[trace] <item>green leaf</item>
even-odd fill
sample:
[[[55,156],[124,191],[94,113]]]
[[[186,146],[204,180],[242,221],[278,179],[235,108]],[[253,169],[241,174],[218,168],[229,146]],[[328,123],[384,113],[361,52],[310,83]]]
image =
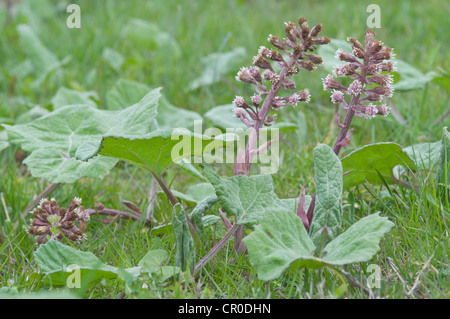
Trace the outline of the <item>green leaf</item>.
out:
[[[409,64],[401,60],[396,60],[395,62],[397,67],[398,71],[397,71],[400,76],[400,80],[396,83],[393,86],[395,90],[410,90],[419,89],[423,88],[426,84],[436,78],[437,74],[433,72],[429,72],[426,74],[423,73]]]
[[[122,109],[128,106],[136,103],[142,99],[151,89],[147,85],[137,82],[124,79],[119,79],[114,85],[106,94],[106,102],[108,109]]]
[[[190,259],[196,257],[193,256],[194,242],[193,237],[189,229],[188,223],[186,218],[186,214],[184,210],[180,205],[173,206],[172,223],[173,230],[176,238],[176,266],[180,267],[181,269],[185,270],[188,263]]]
[[[0,152],[10,146],[7,140],[8,138],[6,132],[7,131],[0,131]]]
[[[254,264],[259,279],[266,281],[276,279],[295,261],[301,261],[303,265],[308,265],[311,267],[320,267],[323,265],[313,255],[315,247],[307,232],[300,218],[293,213],[283,209],[268,209],[265,213],[264,219],[256,226],[254,231],[243,240],[247,247],[249,254],[251,263]]]
[[[69,89],[65,87],[60,87],[55,95],[51,100],[54,109],[69,105],[78,104],[82,104],[91,105],[96,107],[96,104],[92,98],[99,100],[98,94],[94,91],[83,92]]]
[[[54,66],[59,64],[58,58],[49,50],[44,46],[35,33],[31,27],[25,24],[17,24],[17,29],[19,36],[19,42],[21,46],[23,53],[27,56],[36,72],[36,73],[41,75],[49,73],[54,67]]]
[[[128,41],[133,41],[134,45],[137,45],[146,50],[152,49],[156,52],[159,51],[166,52],[170,50],[170,53],[177,57],[181,55],[181,50],[179,45],[170,33],[163,31],[160,27],[153,23],[144,20],[133,18],[123,26],[121,36],[124,39]]]
[[[125,59],[120,53],[108,47],[103,50],[102,55],[102,59],[106,62],[107,62],[110,67],[117,72],[120,72]]]
[[[422,169],[429,170],[438,162],[440,152],[442,143],[443,142],[439,141],[434,143],[426,143],[418,144],[407,147],[403,149],[414,162],[416,168],[422,170]]]
[[[219,82],[221,77],[231,72],[236,70],[241,64],[241,60],[245,57],[246,52],[245,48],[241,47],[237,47],[231,51],[222,53],[216,52],[200,59],[200,61],[203,67],[203,73],[197,78],[191,81],[191,83],[186,90],[194,90],[200,87],[210,85]]]
[[[173,106],[163,95],[159,100],[158,113],[156,119],[158,124],[158,128],[182,128],[193,129],[194,125],[194,121],[202,120],[202,116],[195,112]],[[106,97],[108,108],[117,109],[121,109],[126,106],[133,104],[140,100],[144,95],[150,91],[150,87],[140,83],[123,79],[119,79],[111,90],[107,92]]]
[[[238,175],[223,179],[219,176],[209,167],[204,167],[204,173],[214,188],[223,210],[229,215],[236,216],[238,224],[251,224],[258,223],[264,216],[267,210],[274,209],[285,209],[285,207],[274,191],[273,181],[271,175],[251,175],[253,176]]]
[[[181,268],[174,266],[163,266],[162,264],[168,260],[169,256],[166,250],[158,249],[154,250],[148,252],[141,260],[138,265],[142,268],[142,271],[159,276],[161,281],[163,281],[181,272]]]
[[[155,249],[157,250],[152,250],[150,251],[139,261],[138,266],[142,268],[143,271],[151,273],[157,271],[161,266],[169,257],[169,255],[167,251],[160,249]]]
[[[136,104],[119,111],[112,111],[100,110],[88,105],[73,105],[60,108],[47,115],[27,124],[11,126],[4,125],[8,133],[9,142],[17,144],[24,150],[31,153],[24,162],[30,170],[33,176],[46,178],[50,183],[71,183],[82,177],[100,177],[104,175],[116,164],[117,160],[101,156],[92,158],[85,162],[75,158],[75,153],[80,145],[87,142],[98,143],[104,135],[141,136],[149,132],[149,127],[156,115],[157,104],[160,96],[159,89],[155,89],[149,93]],[[83,159],[88,160],[84,154]]]
[[[85,142],[81,144],[80,144],[75,153],[75,159],[83,161],[86,161],[95,155],[98,151],[100,146],[99,142]]]
[[[311,224],[309,233],[315,245],[321,248],[324,244],[338,235],[341,230],[342,212],[343,172],[341,162],[330,147],[324,144],[320,144],[313,151],[315,173],[316,193],[316,197],[314,211],[314,216]]]
[[[202,116],[196,112],[176,107],[169,103],[169,101],[163,96],[160,101],[158,111],[157,121],[159,128],[186,128],[192,130],[194,127],[194,121],[202,121]]]
[[[300,218],[290,211],[282,210],[268,210],[264,218],[251,234],[244,238],[249,254],[251,263],[255,266],[259,279],[266,281],[276,279],[285,271],[289,269],[310,268],[318,268],[328,265],[343,265],[358,262],[364,262],[370,260],[379,249],[380,239],[393,227],[393,223],[377,214],[370,215],[360,220],[325,246],[324,251],[328,253],[323,259],[314,256],[315,246],[305,229]]]
[[[103,138],[100,149],[98,154],[115,158],[120,159],[145,169],[157,175],[159,175],[169,166],[180,161],[184,158],[195,156],[201,156],[205,148],[210,144],[218,148],[218,141],[222,146],[228,143],[227,136],[220,136],[213,138],[193,133],[185,129],[160,129],[148,134],[143,138],[132,138],[116,137],[112,136]]]
[[[88,287],[103,279],[112,279],[117,277],[117,268],[112,266],[107,265],[100,261],[95,255],[90,252],[85,252],[79,251],[69,246],[53,240],[51,240],[39,247],[34,254],[35,260],[41,271],[45,275],[44,282],[53,286],[66,286],[68,280],[70,281],[69,276],[74,275],[78,268],[80,272],[79,277],[81,287]]]
[[[361,219],[332,241],[322,250],[328,254],[321,260],[326,263],[336,265],[341,265],[359,262],[364,262],[369,260],[379,251],[379,243],[381,239],[394,225],[394,224],[384,217],[380,217],[379,214],[373,214]]]
[[[194,224],[200,234],[203,232],[203,228],[206,227],[204,217],[202,217],[205,212],[207,211],[219,201],[218,197],[214,194],[209,196],[205,198],[197,204],[197,205],[191,212],[189,217]],[[219,216],[212,215],[211,216],[217,217]]]
[[[59,69],[69,61],[70,57],[65,58],[61,61],[46,48],[42,43],[29,25],[23,24],[18,24],[17,29],[19,36],[19,42],[22,50],[31,63],[36,73],[39,77],[31,84],[35,87],[39,87],[47,78],[51,74],[56,70]]]
[[[344,176],[344,187],[347,188],[368,182],[375,185],[383,183],[379,176],[379,174],[389,183],[395,183],[395,180],[392,178],[394,166],[401,165],[415,170],[415,164],[409,157],[407,153],[403,151],[402,147],[396,143],[386,142],[367,145],[352,152],[343,158],[342,159],[343,172],[350,172]]]
[[[442,200],[444,201],[446,196],[450,201],[450,134],[446,127],[443,128],[443,133],[440,152],[439,164],[436,179],[437,184],[436,188],[438,193],[441,194]]]

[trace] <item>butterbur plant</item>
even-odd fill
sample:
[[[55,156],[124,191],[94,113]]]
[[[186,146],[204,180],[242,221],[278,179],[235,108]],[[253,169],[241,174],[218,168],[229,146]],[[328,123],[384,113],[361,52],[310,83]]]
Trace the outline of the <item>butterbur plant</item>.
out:
[[[347,40],[352,43],[352,52],[348,53],[340,49],[336,52],[336,58],[347,63],[335,66],[334,77],[346,77],[352,80],[348,87],[343,85],[331,75],[327,75],[323,80],[323,86],[324,90],[332,90],[331,99],[332,103],[340,105],[346,113],[343,123],[340,123],[340,116],[337,112],[337,120],[338,124],[341,129],[334,145],[333,150],[338,155],[341,149],[349,144],[351,131],[349,127],[354,116],[371,119],[377,116],[387,116],[390,112],[390,108],[387,104],[383,103],[383,99],[392,97],[393,91],[392,83],[394,78],[388,73],[395,70],[394,62],[386,61],[393,57],[393,53],[391,48],[386,46],[381,42],[375,39],[375,33],[370,29],[365,32],[365,48],[356,38],[350,37]]]
[[[82,240],[86,238],[85,230],[90,217],[89,213],[85,211],[84,207],[81,204],[81,198],[75,197],[71,202],[68,209],[59,206],[57,202],[54,198],[50,199],[44,198],[40,201],[39,205],[31,212],[34,216],[31,222],[31,226],[28,230],[28,233],[35,235],[37,240],[37,244],[40,245],[45,243],[51,239],[58,241],[60,241],[65,238],[73,242]]]
[[[252,152],[255,148],[258,132],[264,125],[269,126],[275,118],[267,116],[269,109],[277,110],[288,105],[295,105],[300,101],[309,101],[310,97],[306,89],[284,97],[277,96],[280,89],[295,90],[296,86],[290,77],[302,69],[312,70],[323,61],[319,56],[306,52],[315,50],[315,45],[329,43],[328,37],[316,38],[323,26],[319,25],[310,30],[305,19],[300,17],[298,26],[292,23],[286,24],[286,40],[271,36],[268,41],[283,53],[261,47],[254,61],[255,65],[265,70],[261,77],[259,70],[253,67],[241,69],[237,76],[238,80],[255,85],[256,93],[248,104],[241,95],[235,98],[235,115],[246,125],[253,128],[242,160],[236,162],[234,176],[222,180],[210,168],[203,170],[215,189],[221,205],[221,216],[229,230],[225,240],[234,232],[236,251],[241,254],[246,248],[261,280],[273,280],[290,267],[296,269],[303,267],[317,268],[325,266],[331,267],[369,260],[379,249],[379,240],[395,225],[378,214],[373,214],[361,219],[344,232],[342,224],[343,167],[338,155],[341,149],[349,144],[351,131],[350,125],[354,116],[361,118],[372,118],[378,115],[385,116],[389,114],[389,106],[381,103],[383,98],[392,96],[392,76],[388,73],[394,70],[394,64],[388,61],[392,56],[392,50],[374,38],[375,33],[369,29],[365,34],[365,47],[356,38],[348,38],[353,48],[351,54],[338,49],[336,58],[347,63],[336,67],[334,76],[351,78],[350,85],[344,86],[330,74],[323,79],[324,90],[332,90],[331,101],[341,106],[346,113],[343,124],[337,112],[337,120],[340,130],[333,147],[321,144],[313,150],[316,192],[311,198],[302,186],[298,200],[280,199],[275,195],[271,177],[266,175],[249,176]],[[209,254],[196,265],[197,272],[225,241],[223,239]],[[241,243],[244,225],[254,229]],[[267,60],[272,60],[282,69],[278,74]],[[235,225],[231,225],[224,215],[235,215]],[[267,89],[262,79],[272,82],[271,88]],[[262,96],[266,96],[261,107]]]
[[[310,102],[310,94],[308,89],[296,90],[296,84],[289,78],[304,69],[310,71],[316,69],[316,64],[322,64],[322,59],[312,52],[320,45],[329,43],[329,37],[317,37],[322,30],[321,23],[310,29],[306,19],[300,16],[297,24],[293,22],[286,23],[285,30],[286,38],[281,38],[270,34],[267,41],[275,48],[273,49],[261,46],[253,60],[253,67],[242,67],[236,76],[237,80],[254,85],[255,93],[251,98],[251,102],[247,102],[242,96],[236,96],[233,102],[235,106],[234,116],[238,118],[248,127],[252,128],[245,151],[240,149],[235,164],[234,175],[249,174],[253,156],[269,145],[263,145],[256,149],[259,133],[263,126],[269,126],[276,118],[276,114],[269,117],[269,111],[281,109],[288,105],[295,106],[300,102]],[[278,95],[281,88],[291,93],[283,97]]]

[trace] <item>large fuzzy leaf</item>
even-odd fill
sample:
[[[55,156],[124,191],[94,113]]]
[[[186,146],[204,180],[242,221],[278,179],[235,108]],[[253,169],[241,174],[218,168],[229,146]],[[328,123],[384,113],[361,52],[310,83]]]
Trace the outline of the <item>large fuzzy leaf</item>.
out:
[[[179,162],[183,159],[193,156],[201,156],[206,147],[210,147],[214,145],[218,147],[218,143],[225,146],[227,142],[227,136],[224,135],[213,138],[201,135],[195,134],[185,129],[159,129],[149,134],[144,137],[138,138],[117,137],[113,136],[103,138],[100,147],[98,154],[113,157],[128,162],[145,169],[159,176],[171,164]]]
[[[268,210],[263,220],[256,226],[254,231],[244,239],[249,252],[250,260],[254,265],[260,279],[265,281],[276,279],[285,271],[289,269],[310,268],[317,268],[329,265],[343,265],[358,262],[364,262],[369,260],[378,252],[380,239],[393,227],[393,223],[377,214],[370,215],[360,220],[343,233],[330,242],[322,251],[327,253],[324,258],[319,258],[314,255],[316,247],[307,233],[300,218],[290,211],[282,210]]]
[[[18,144],[21,148],[31,154],[24,162],[35,177],[42,177],[53,183],[65,182],[71,183],[82,177],[101,177],[114,166],[117,160],[105,157],[99,157],[91,159],[86,162],[76,159],[75,154],[79,146],[84,143],[99,143],[104,135],[141,136],[149,132],[150,126],[157,113],[157,105],[160,94],[160,89],[155,89],[148,93],[137,103],[123,110],[117,111],[100,110],[90,105],[73,105],[60,108],[49,114],[27,124],[11,126],[4,125],[7,131],[10,143]]]
[[[295,214],[284,209],[270,209],[265,212],[265,216],[261,223],[255,227],[254,231],[244,239],[245,244],[249,252],[250,260],[255,266],[259,279],[267,281],[278,278],[294,261],[301,260],[310,266],[317,267],[322,266],[313,255],[315,247],[300,219]]]
[[[330,147],[322,143],[313,150],[316,188],[316,198],[313,218],[310,229],[310,235],[316,246],[322,247],[325,243],[334,238],[340,233],[341,229],[342,211],[343,173],[341,161],[339,159]]]
[[[415,170],[415,164],[401,146],[395,143],[389,142],[384,143],[379,143],[364,146],[352,152],[343,158],[342,159],[343,172],[351,172],[344,176],[344,187],[347,188],[368,182],[372,184],[381,184],[384,182],[380,179],[380,175],[389,183],[395,183],[393,176],[393,170],[398,164]]]
[[[246,51],[243,47],[238,47],[228,52],[219,52],[213,53],[205,57],[201,58],[200,62],[203,66],[203,73],[197,78],[193,79],[187,89],[190,90],[194,90],[200,87],[210,85],[215,83],[219,81],[222,76],[230,72],[235,70],[239,66],[241,61],[245,55]]]
[[[69,105],[78,104],[85,104],[89,105],[96,106],[96,104],[92,98],[99,100],[98,94],[94,91],[88,91],[86,92],[69,89],[65,87],[60,87],[55,95],[51,100],[54,109],[55,109]],[[145,93],[147,93],[151,90],[149,90]],[[128,104],[131,105],[133,104]]]
[[[224,211],[231,216],[236,216],[238,224],[253,224],[259,222],[264,216],[266,212],[271,209],[286,209],[286,207],[277,196],[274,191],[273,181],[271,175],[255,175],[251,176],[239,175],[230,177],[225,179],[220,177],[210,167],[205,167],[204,173],[215,189],[216,194]]]
[[[45,275],[44,282],[53,286],[66,286],[68,277],[74,274],[75,269],[79,269],[80,286],[85,288],[103,279],[112,279],[117,278],[118,268],[104,264],[95,255],[90,252],[84,252],[50,239],[46,244],[40,246],[34,254],[35,260],[41,271]]]
[[[193,111],[173,106],[163,95],[159,101],[158,110],[158,114],[156,118],[158,128],[182,128],[193,129],[194,125],[194,121],[198,121],[202,120],[202,116]],[[142,98],[151,89],[147,85],[137,82],[123,79],[119,79],[115,84],[112,89],[107,92],[106,97],[108,108],[115,109],[121,109],[128,105],[134,104]]]
[[[395,225],[384,217],[380,217],[379,214],[373,214],[361,219],[332,241],[322,250],[328,254],[322,259],[323,262],[335,265],[342,265],[357,262],[363,262],[369,260],[372,256],[378,252],[380,239]]]

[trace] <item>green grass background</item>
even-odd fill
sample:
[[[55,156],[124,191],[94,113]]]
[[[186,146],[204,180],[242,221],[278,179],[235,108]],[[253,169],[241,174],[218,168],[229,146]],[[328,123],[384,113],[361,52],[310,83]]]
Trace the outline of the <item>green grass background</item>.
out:
[[[366,28],[367,4],[376,3],[381,7],[381,28],[375,30],[378,39],[395,49],[396,57],[409,63],[424,73],[430,71],[447,72],[449,65],[449,3],[443,0],[413,1],[179,1],[172,0],[134,1],[107,0],[103,1],[71,1],[81,6],[81,29],[68,29],[66,25],[68,1],[37,1],[22,1],[28,9],[12,17],[8,16],[4,1],[0,9],[0,118],[15,119],[36,105],[51,109],[50,100],[60,86],[87,91],[94,90],[100,95],[99,108],[107,108],[105,94],[120,77],[154,87],[162,86],[164,96],[174,105],[204,114],[213,106],[230,103],[236,95],[252,95],[251,89],[233,78],[240,67],[215,84],[192,91],[185,89],[202,72],[201,57],[220,51],[224,52],[243,46],[247,53],[240,65],[249,66],[260,45],[267,45],[268,34],[283,36],[284,22],[295,21],[301,16],[307,17],[310,26],[323,23],[322,35],[345,40],[348,35],[362,40]],[[384,239],[380,251],[370,263],[357,264],[347,267],[347,271],[363,283],[367,278],[366,267],[373,262],[382,268],[382,288],[373,290],[380,296],[390,298],[449,298],[450,274],[448,224],[450,217],[449,207],[439,206],[426,195],[432,184],[432,175],[425,175],[420,182],[421,193],[394,187],[362,187],[345,194],[345,226],[349,225],[362,216],[379,210],[397,225]],[[341,286],[342,282],[330,270],[290,272],[267,285],[259,281],[246,256],[235,256],[231,244],[196,279],[189,276],[160,285],[149,284],[149,289],[137,297],[164,298],[304,298],[367,297],[358,289]],[[311,103],[284,110],[278,114],[280,119],[299,123],[299,130],[282,135],[283,163],[275,176],[276,192],[283,198],[298,196],[299,185],[304,185],[310,193],[314,192],[312,150],[317,143],[332,143],[338,131],[333,119],[334,108],[330,102],[329,92],[323,92],[321,78],[328,74],[319,68],[316,72],[300,74],[295,80],[299,88],[308,88],[312,96]],[[47,182],[30,177],[14,158],[16,147],[11,147],[0,153],[1,172],[0,190],[4,204],[0,204],[0,286],[4,286],[12,278],[18,290],[37,291],[42,288],[32,254],[36,247],[33,238],[25,233],[26,222],[18,217],[28,203],[47,186]],[[448,88],[438,83],[430,83],[423,89],[395,93],[391,102],[406,121],[402,124],[392,116],[375,120],[355,119],[352,142],[343,155],[360,146],[374,142],[393,141],[405,146],[440,140],[443,126],[450,124],[449,117],[441,117],[449,108]],[[107,225],[92,220],[88,229],[89,240],[80,245],[80,249],[91,251],[103,261],[116,266],[133,267],[149,249],[161,247],[173,252],[174,236],[152,237],[147,227],[135,222],[121,221]],[[86,207],[100,201],[110,208],[122,208],[121,199],[136,202],[142,210],[146,209],[151,190],[151,177],[144,172],[121,162],[104,180],[82,179],[77,183],[60,187],[51,195],[61,203],[69,203],[74,196],[82,197]],[[16,27],[21,22],[31,25],[42,42],[58,59],[71,56],[61,79],[35,88],[30,85],[36,77],[33,73],[19,81],[14,80],[14,71],[26,58],[19,45]],[[178,56],[166,48],[155,48],[121,37],[122,29],[131,18],[139,18],[156,24],[179,44],[182,53]],[[115,298],[124,290],[123,283],[106,281],[87,293],[89,298]],[[126,58],[121,71],[116,73],[100,58],[105,47],[113,48]],[[174,189],[182,191],[197,181],[172,168],[165,177]],[[157,199],[156,215],[159,220],[170,219],[167,200],[161,194]],[[218,242],[226,230],[219,223],[211,232],[208,245]],[[412,293],[408,293],[417,281],[419,282]],[[208,250],[199,250],[201,257]],[[222,174],[232,174],[225,169]]]

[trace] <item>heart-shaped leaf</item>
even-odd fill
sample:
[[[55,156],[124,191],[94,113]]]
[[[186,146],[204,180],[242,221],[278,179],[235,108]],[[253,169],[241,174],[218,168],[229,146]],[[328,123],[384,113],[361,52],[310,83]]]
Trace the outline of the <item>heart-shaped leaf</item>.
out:
[[[11,126],[4,125],[7,131],[10,143],[18,144],[24,150],[32,153],[23,161],[28,167],[33,176],[46,178],[50,183],[71,183],[82,177],[100,177],[105,174],[116,164],[117,160],[105,157],[96,157],[85,162],[75,158],[76,151],[81,144],[88,142],[99,143],[103,136],[108,135],[133,136],[141,136],[149,132],[150,125],[156,116],[157,105],[160,95],[160,89],[155,89],[147,94],[137,103],[123,110],[117,111],[100,110],[90,105],[72,105],[59,108],[47,115],[27,124]],[[82,159],[87,160],[86,152],[84,154]],[[83,154],[80,149],[79,154]]]
[[[389,183],[395,183],[395,180],[392,178],[393,174],[393,170],[398,164],[415,170],[415,165],[406,152],[404,152],[401,146],[395,143],[387,142],[385,143],[378,143],[364,146],[352,152],[343,158],[342,159],[343,172],[350,172],[344,176],[344,187],[347,188],[368,182],[375,185],[377,184],[381,184],[384,182],[380,179],[380,175]]]

